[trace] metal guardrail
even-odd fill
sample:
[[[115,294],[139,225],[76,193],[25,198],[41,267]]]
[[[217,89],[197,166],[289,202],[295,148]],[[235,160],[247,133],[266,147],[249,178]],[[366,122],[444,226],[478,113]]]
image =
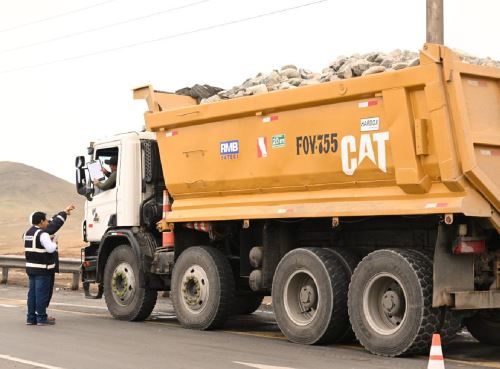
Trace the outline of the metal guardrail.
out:
[[[60,258],[59,261],[59,273],[73,273],[72,287],[71,285],[72,290],[78,290],[79,286],[80,277],[80,273],[81,259],[64,258]],[[0,255],[0,268],[2,268],[2,277],[0,281],[0,284],[6,284],[8,280],[8,274],[9,268],[14,268],[25,269],[25,265],[26,261],[24,256],[12,255]]]

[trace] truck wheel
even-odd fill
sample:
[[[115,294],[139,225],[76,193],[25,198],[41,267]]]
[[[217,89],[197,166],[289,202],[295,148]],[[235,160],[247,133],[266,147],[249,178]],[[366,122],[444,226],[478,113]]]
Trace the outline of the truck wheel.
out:
[[[333,342],[339,339],[346,330],[347,316],[347,307],[346,303],[348,280],[343,267],[336,257],[326,250],[319,248],[298,248],[287,253],[282,259],[278,265],[274,276],[272,290],[273,307],[277,323],[283,333],[290,341],[305,344],[316,344]]]
[[[253,313],[260,307],[263,300],[265,296],[259,295],[249,294],[247,295],[242,295],[236,296],[235,301],[233,308],[233,315],[248,315]]]
[[[223,325],[227,317],[231,314],[235,290],[232,270],[228,260],[220,251],[211,247],[201,246],[187,248],[179,257],[174,266],[172,280],[171,297],[178,320],[185,327],[202,330],[213,329]]]
[[[446,307],[440,308],[440,328],[438,331],[441,337],[441,341],[443,346],[447,345],[455,339],[457,334],[462,328],[463,313],[452,310]],[[426,248],[426,249],[413,250],[413,252],[419,253],[425,258],[432,264],[434,256],[434,250]]]
[[[360,263],[360,258],[355,254],[351,251],[343,248],[326,248],[324,249],[336,256],[343,266],[345,272],[347,276],[348,284],[350,281],[353,273],[356,267]],[[347,343],[355,341],[355,335],[350,324],[348,316],[346,318],[346,328],[344,333],[339,337],[338,342],[342,342]]]
[[[479,310],[476,314],[469,318],[465,319],[465,325],[473,337],[482,343],[493,345],[500,345],[500,310],[498,309]]]
[[[105,299],[108,309],[112,316],[120,320],[137,321],[141,321],[149,317],[156,303],[157,296],[157,292],[140,286],[140,280],[144,278],[140,273],[137,260],[130,246],[126,245],[120,245],[113,250],[107,261],[104,272],[104,293]]]
[[[454,311],[448,308],[445,308],[444,312],[441,313],[441,328],[439,332],[441,336],[442,345],[444,346],[448,344],[453,341],[457,337],[457,333],[461,331],[463,323],[463,318],[461,312]]]
[[[394,249],[390,250],[379,250],[371,253],[362,260],[354,272],[350,283],[348,299],[349,315],[352,327],[359,341],[366,349],[375,354],[385,356],[396,356],[404,354],[413,354],[425,352],[430,347],[432,335],[439,327],[439,309],[432,308],[432,265],[429,259],[417,252],[410,250]]]

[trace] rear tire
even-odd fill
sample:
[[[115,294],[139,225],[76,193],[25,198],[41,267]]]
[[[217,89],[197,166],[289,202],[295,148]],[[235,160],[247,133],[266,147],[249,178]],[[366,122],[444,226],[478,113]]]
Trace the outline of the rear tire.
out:
[[[479,310],[476,314],[469,318],[465,319],[465,325],[473,337],[482,343],[493,345],[500,345],[500,310],[498,309]]]
[[[349,288],[349,298],[348,302],[350,321],[357,338],[366,349],[375,354],[385,356],[398,356],[404,354],[413,354],[427,352],[431,343],[432,335],[439,327],[439,310],[432,308],[432,265],[430,261],[419,253],[411,250],[391,249],[393,250],[379,250],[371,253],[362,260],[353,274]]]
[[[360,262],[360,258],[355,254],[351,251],[346,249],[340,248],[326,248],[324,249],[336,256],[343,266],[347,277],[348,283],[350,283],[351,278],[354,271],[356,267]],[[355,341],[356,338],[351,326],[348,316],[346,318],[346,331],[342,334],[338,340],[338,342],[349,343]]]
[[[274,310],[277,323],[284,335],[292,342],[304,344],[316,344],[333,342],[339,339],[346,329],[347,315],[347,277],[343,267],[336,257],[327,251],[320,248],[298,248],[287,253],[278,264],[273,281],[272,296]]]
[[[442,346],[446,346],[450,343],[456,338],[457,334],[462,328],[463,312],[454,311],[447,307],[442,307],[440,310],[440,326],[439,333],[441,337]],[[435,250],[426,248],[426,249],[413,250],[413,251],[421,254],[425,258],[433,265],[434,251]]]
[[[461,312],[454,311],[446,307],[444,312],[442,312],[441,319],[441,326],[440,333],[441,337],[442,345],[445,346],[452,342],[457,336],[457,333],[462,330],[463,322],[463,318]]]
[[[172,278],[171,297],[178,320],[184,327],[202,330],[214,329],[222,326],[227,318],[231,314],[234,295],[234,282],[232,270],[228,260],[219,250],[205,246],[188,247],[179,257],[174,266]]]
[[[120,320],[137,321],[141,321],[149,317],[156,303],[157,296],[157,292],[140,286],[144,277],[140,272],[137,259],[133,251],[129,245],[120,245],[112,251],[106,263],[104,273],[104,293],[105,299],[108,309],[112,316]]]

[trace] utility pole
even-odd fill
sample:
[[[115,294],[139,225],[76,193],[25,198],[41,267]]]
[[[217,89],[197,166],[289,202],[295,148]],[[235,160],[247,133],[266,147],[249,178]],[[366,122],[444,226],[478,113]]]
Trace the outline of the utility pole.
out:
[[[426,42],[440,44],[444,44],[444,39],[443,4],[443,0],[426,0],[427,4],[426,15]]]

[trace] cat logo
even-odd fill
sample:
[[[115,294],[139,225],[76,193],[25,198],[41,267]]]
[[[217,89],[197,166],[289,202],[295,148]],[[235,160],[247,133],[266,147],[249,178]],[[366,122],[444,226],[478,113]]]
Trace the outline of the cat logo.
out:
[[[359,146],[357,146],[356,137],[351,135],[343,137],[341,143],[341,151],[342,169],[345,174],[351,176],[366,157],[381,169],[385,174],[387,172],[386,159],[386,143],[389,139],[389,132],[378,132],[372,134],[368,133],[360,135]],[[377,145],[377,156],[375,157],[374,145]]]

